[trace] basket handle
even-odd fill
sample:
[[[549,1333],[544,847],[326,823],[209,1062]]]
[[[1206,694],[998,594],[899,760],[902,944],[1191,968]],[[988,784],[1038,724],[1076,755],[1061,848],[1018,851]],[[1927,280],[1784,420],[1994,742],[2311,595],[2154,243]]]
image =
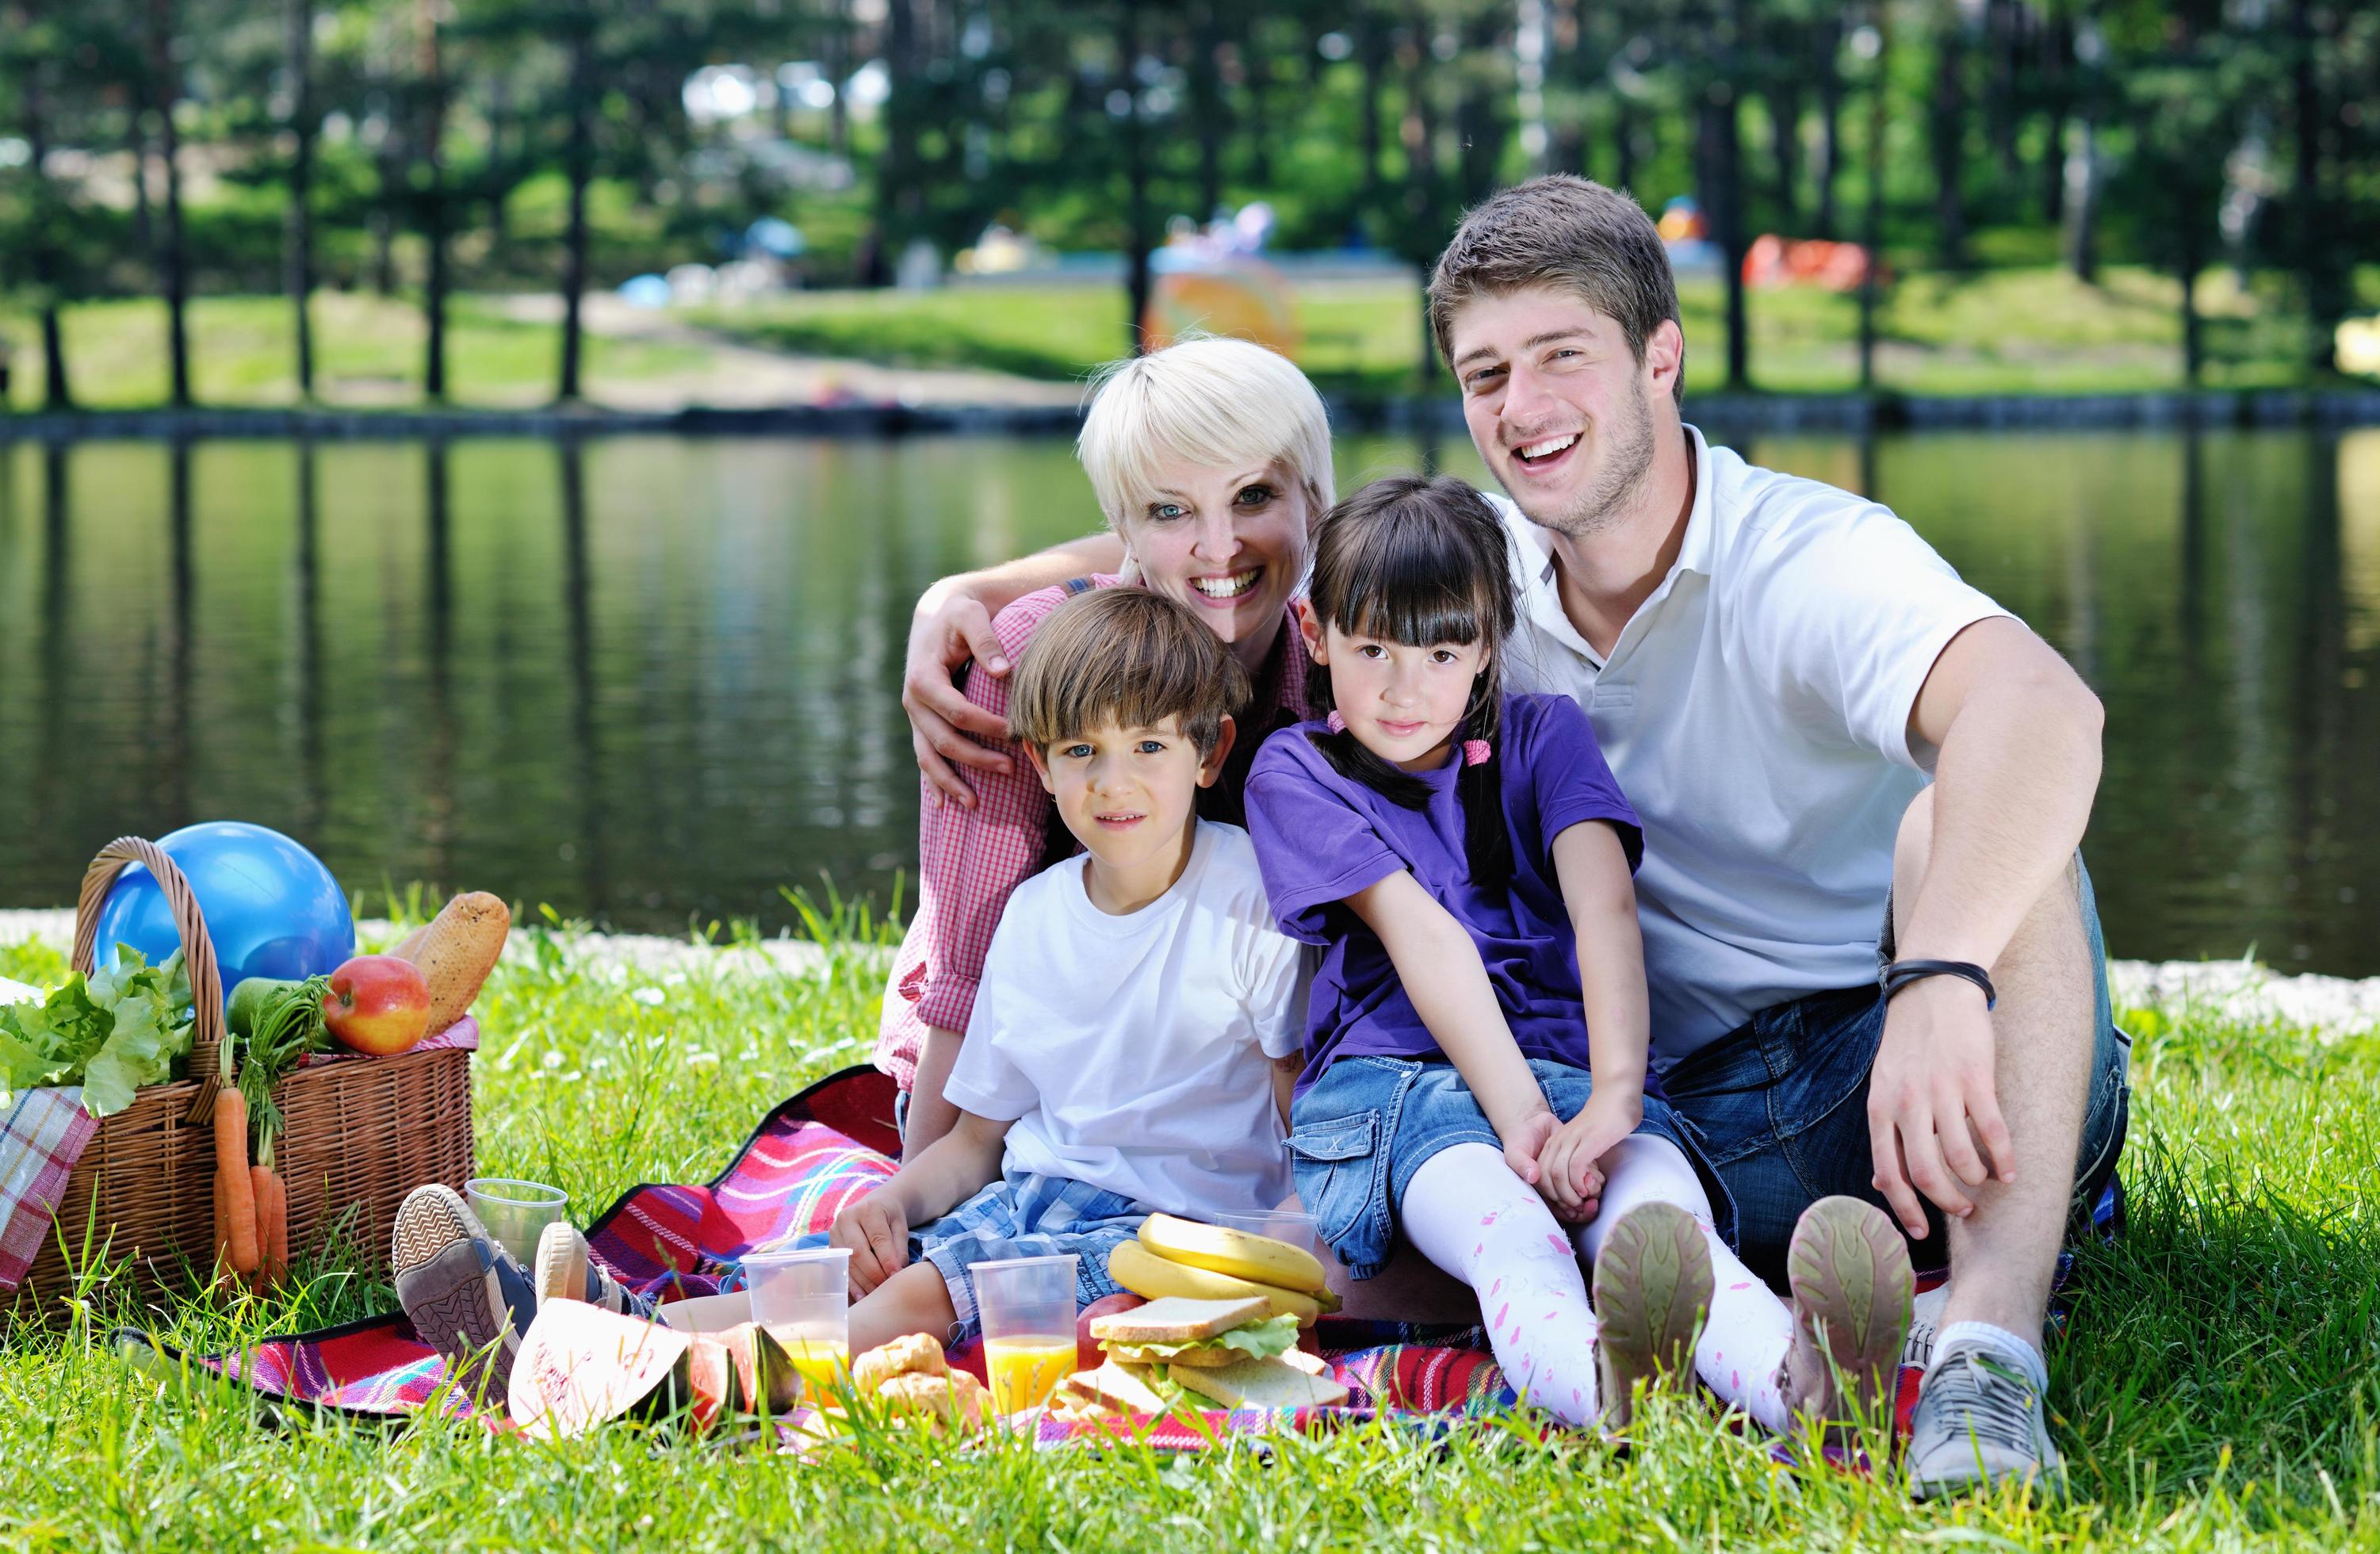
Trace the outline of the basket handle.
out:
[[[179,937],[196,1012],[189,1073],[200,1085],[186,1121],[194,1124],[210,1119],[218,1087],[219,1047],[225,1038],[224,994],[215,953],[194,892],[177,865],[152,841],[129,836],[117,838],[103,848],[86,871],[80,889],[72,966],[87,977],[95,967],[95,944],[100,911],[115,879],[128,865],[137,862],[146,867],[161,884]]]

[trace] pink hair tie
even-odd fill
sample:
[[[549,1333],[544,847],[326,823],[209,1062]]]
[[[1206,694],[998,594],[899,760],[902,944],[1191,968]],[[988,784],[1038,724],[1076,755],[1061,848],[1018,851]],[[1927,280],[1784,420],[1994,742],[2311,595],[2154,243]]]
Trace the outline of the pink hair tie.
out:
[[[1327,730],[1332,734],[1344,734],[1347,729],[1344,718],[1339,710],[1333,709],[1325,719]]]
[[[1489,741],[1478,739],[1466,740],[1463,745],[1463,761],[1464,766],[1484,765],[1490,760],[1493,749]]]

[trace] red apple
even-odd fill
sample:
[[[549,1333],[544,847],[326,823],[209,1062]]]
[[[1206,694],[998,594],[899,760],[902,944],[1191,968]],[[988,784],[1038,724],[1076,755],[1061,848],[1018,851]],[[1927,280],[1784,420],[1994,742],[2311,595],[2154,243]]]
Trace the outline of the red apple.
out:
[[[325,1022],[332,1035],[345,1046],[367,1055],[387,1055],[402,1052],[418,1043],[426,1033],[431,1001],[421,971],[411,963],[388,954],[363,954],[349,959],[332,974],[323,1004]]]

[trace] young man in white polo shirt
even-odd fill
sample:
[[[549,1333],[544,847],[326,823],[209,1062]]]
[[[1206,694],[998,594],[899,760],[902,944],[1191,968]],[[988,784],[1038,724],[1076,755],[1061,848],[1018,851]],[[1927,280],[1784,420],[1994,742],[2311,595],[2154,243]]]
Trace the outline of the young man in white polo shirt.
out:
[[[1508,492],[1527,621],[1508,672],[1517,686],[1575,695],[1645,827],[1645,861],[1636,880],[1663,1086],[1698,1129],[1737,1206],[1746,1260],[1775,1277],[1795,1217],[1815,1198],[1841,1191],[1882,1202],[1914,1239],[1946,1235],[1953,1282],[1934,1323],[1909,1463],[1921,1493],[2057,1471],[2044,1414],[2043,1321],[2069,1214],[2111,1177],[2126,1119],[2125,1048],[2108,1013],[2098,919],[2077,853],[2099,775],[2099,703],[2052,649],[1956,575],[1889,510],[1844,492],[1751,467],[1680,419],[1684,348],[1668,258],[1649,218],[1626,196],[1571,176],[1518,185],[1470,213],[1432,279],[1431,318],[1481,455]],[[961,803],[965,788],[946,759],[981,765],[948,668],[994,650],[986,606],[1115,559],[1097,539],[938,585],[919,601],[905,691],[929,780]]]

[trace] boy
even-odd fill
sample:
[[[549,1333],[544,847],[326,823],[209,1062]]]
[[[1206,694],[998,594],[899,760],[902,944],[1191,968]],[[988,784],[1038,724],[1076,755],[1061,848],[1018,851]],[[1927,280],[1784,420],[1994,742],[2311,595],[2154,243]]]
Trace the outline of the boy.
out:
[[[1134,587],[1081,595],[1050,613],[1023,651],[1014,676],[1009,722],[1065,826],[1087,850],[1027,880],[1011,895],[991,941],[976,1002],[944,1093],[961,1110],[956,1126],[835,1220],[831,1242],[852,1249],[854,1354],[913,1332],[965,1341],[979,1329],[967,1264],[1020,1256],[1078,1255],[1077,1307],[1113,1293],[1106,1258],[1154,1210],[1196,1217],[1268,1208],[1289,1195],[1283,1121],[1302,1037],[1299,947],[1274,929],[1251,842],[1241,828],[1197,819],[1194,796],[1220,774],[1248,681],[1224,644],[1181,602]]]

